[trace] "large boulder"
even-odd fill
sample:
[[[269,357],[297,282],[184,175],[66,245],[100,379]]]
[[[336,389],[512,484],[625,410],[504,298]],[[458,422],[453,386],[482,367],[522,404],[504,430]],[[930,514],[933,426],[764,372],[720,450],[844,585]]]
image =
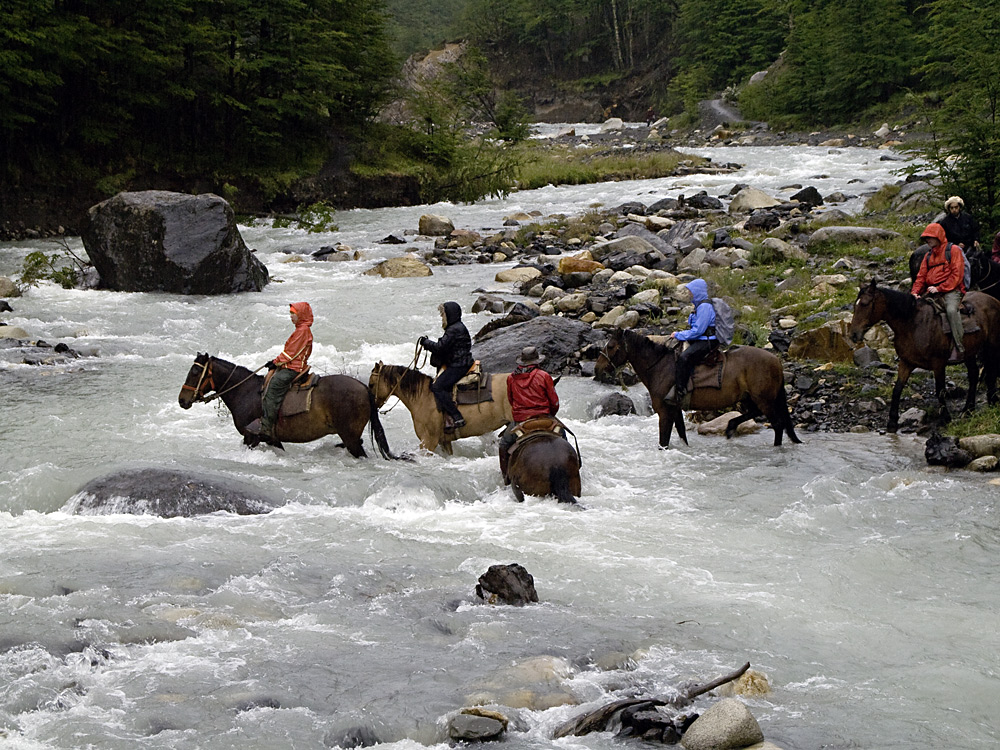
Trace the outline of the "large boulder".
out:
[[[82,487],[68,502],[65,511],[81,515],[130,514],[137,515],[154,515],[162,517],[188,517],[221,511],[243,515],[264,514],[273,508],[272,501],[254,488],[226,477],[201,475],[185,472],[155,468],[142,468],[119,471],[94,479]]]
[[[365,275],[378,276],[386,278],[408,278],[432,276],[432,271],[430,267],[418,259],[410,257],[402,256],[384,260],[364,273]]]
[[[538,603],[538,598],[531,574],[522,566],[516,563],[511,563],[506,565],[492,565],[484,574],[480,576],[475,590],[478,597],[491,604],[498,604],[502,603],[518,606],[523,606],[528,603]]]
[[[577,320],[553,316],[544,316],[493,330],[482,335],[473,346],[474,356],[481,361],[483,369],[492,372],[510,372],[516,365],[515,360],[525,346],[535,346],[546,358],[543,368],[554,374],[564,370],[570,357],[588,344],[603,343],[603,334],[594,331],[590,325]]]
[[[730,214],[749,213],[757,209],[770,208],[776,206],[781,205],[782,201],[775,198],[760,190],[755,188],[748,187],[740,190],[733,198],[728,209]]]
[[[222,294],[261,290],[270,281],[267,269],[249,250],[238,230],[232,208],[223,198],[212,194],[192,195],[163,191],[124,192],[90,208],[82,236],[87,253],[100,277],[100,287],[120,291],[139,292],[158,291],[185,294]]]
[[[686,750],[734,750],[751,746],[764,741],[760,726],[747,707],[738,699],[728,698],[717,702],[697,719],[684,733],[681,743]]]
[[[872,227],[846,226],[826,226],[819,229],[810,236],[807,242],[808,246],[812,247],[826,243],[872,243],[901,236],[897,232],[880,228]]]
[[[832,321],[818,328],[800,333],[794,336],[788,349],[788,355],[793,358],[827,361],[853,362],[853,348],[848,338],[848,322],[842,321]]]

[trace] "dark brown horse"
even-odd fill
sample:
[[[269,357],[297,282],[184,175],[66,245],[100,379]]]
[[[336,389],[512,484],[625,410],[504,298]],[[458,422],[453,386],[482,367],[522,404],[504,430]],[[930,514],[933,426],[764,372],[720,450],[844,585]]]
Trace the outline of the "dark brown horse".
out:
[[[873,279],[870,284],[862,286],[857,297],[849,334],[854,342],[860,342],[868,328],[884,320],[894,333],[894,345],[898,359],[897,375],[892,394],[887,428],[891,433],[897,430],[900,395],[913,370],[919,368],[934,372],[936,395],[940,405],[942,422],[950,419],[945,396],[945,369],[953,344],[951,334],[942,322],[939,312],[927,300],[914,298],[911,294],[877,286]],[[996,401],[996,382],[1000,352],[1000,301],[980,292],[968,292],[963,299],[974,309],[973,319],[978,330],[964,333],[965,358],[964,363],[968,374],[969,388],[964,410],[974,410],[979,376],[977,357],[982,360],[987,383],[987,400],[992,406]]]
[[[331,434],[338,435],[349,452],[356,457],[366,456],[362,440],[366,424],[370,426],[373,441],[383,458],[396,458],[390,451],[372,394],[362,382],[344,375],[322,376],[313,393],[309,411],[290,416],[279,416],[275,429],[276,439],[272,444],[283,449],[282,442],[309,442]],[[200,352],[196,357],[178,397],[179,406],[187,410],[194,402],[206,402],[220,397],[230,411],[236,428],[243,436],[245,444],[256,445],[257,436],[246,431],[246,427],[261,416],[261,390],[264,378],[247,369],[222,359]]]
[[[774,431],[774,446],[781,446],[783,431],[793,443],[799,443],[788,409],[781,362],[774,354],[759,348],[743,346],[730,349],[727,353],[721,388],[697,387],[690,392],[690,408],[696,410],[726,409],[736,404],[743,413],[729,422],[726,431],[727,439],[734,435],[739,424],[759,416],[766,416]],[[659,445],[668,448],[672,429],[676,426],[678,435],[687,444],[681,406],[663,399],[674,383],[677,354],[674,347],[658,343],[633,331],[616,329],[611,335],[595,365],[599,374],[609,366],[620,367],[628,361],[650,394],[652,406],[659,418]]]
[[[517,441],[511,449],[507,471],[507,477],[517,500],[523,503],[525,494],[535,496],[555,496],[559,502],[574,503],[581,494],[580,461],[578,453],[565,437],[547,429],[540,429],[529,432]]]

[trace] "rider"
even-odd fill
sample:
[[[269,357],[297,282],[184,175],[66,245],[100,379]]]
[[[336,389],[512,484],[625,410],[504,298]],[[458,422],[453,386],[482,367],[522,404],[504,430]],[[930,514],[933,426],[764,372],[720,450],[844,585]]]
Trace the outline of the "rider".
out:
[[[431,385],[431,389],[436,401],[438,410],[445,415],[445,432],[451,432],[465,426],[466,422],[456,405],[452,396],[452,389],[459,380],[466,375],[474,362],[471,352],[471,337],[465,325],[461,322],[462,312],[458,302],[448,301],[439,306],[444,334],[436,341],[422,335],[418,340],[418,346],[431,352],[431,364],[436,367],[443,368]]]
[[[295,378],[308,369],[307,361],[312,351],[313,337],[310,327],[313,322],[313,315],[310,304],[304,301],[290,304],[290,317],[294,330],[287,340],[281,353],[265,365],[266,369],[275,371],[270,377],[262,398],[262,414],[259,434],[263,437],[274,439],[274,429],[281,403]]]
[[[671,334],[672,339],[688,342],[688,346],[678,357],[675,372],[675,380],[674,385],[665,396],[666,401],[680,404],[686,394],[688,381],[696,365],[704,359],[717,345],[714,327],[716,318],[715,310],[708,295],[707,283],[699,278],[687,283],[685,287],[690,291],[696,310],[688,317],[689,329]]]
[[[513,422],[509,424],[500,437],[499,444],[500,469],[505,481],[508,485],[507,468],[510,449],[517,440],[516,429],[520,423],[532,418],[542,416],[555,416],[559,408],[559,402],[553,379],[540,365],[544,360],[544,356],[539,353],[536,347],[529,346],[524,348],[516,360],[517,368],[507,377],[507,392],[511,407]]]
[[[970,251],[979,246],[978,239],[979,229],[978,224],[972,215],[964,211],[964,202],[960,196],[950,196],[944,204],[946,212],[945,216],[937,222],[943,227],[948,241],[958,245],[965,251]]]
[[[932,249],[921,264],[910,294],[919,298],[924,293],[942,296],[948,321],[955,344],[951,359],[956,360],[964,358],[964,334],[959,309],[964,290],[964,256],[962,252],[952,252],[949,263],[946,250],[948,243],[944,228],[938,223],[931,223],[924,231],[920,239]]]

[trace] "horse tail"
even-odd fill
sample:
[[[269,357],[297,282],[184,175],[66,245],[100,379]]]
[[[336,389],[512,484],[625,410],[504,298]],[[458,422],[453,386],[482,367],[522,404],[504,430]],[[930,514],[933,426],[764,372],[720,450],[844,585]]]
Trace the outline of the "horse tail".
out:
[[[788,406],[787,397],[783,382],[779,388],[777,399],[777,409],[780,410],[780,418],[783,423],[784,429],[789,439],[794,443],[799,443],[803,442],[795,435],[794,426]]]
[[[384,429],[380,421],[378,409],[375,402],[375,396],[369,389],[368,396],[370,409],[369,412],[369,424],[370,436],[373,443],[377,448],[384,459],[389,460],[389,459],[396,460],[400,458],[392,453],[387,441]]]
[[[571,491],[568,471],[564,466],[558,465],[551,468],[549,472],[549,481],[551,493],[557,498],[558,502],[565,503],[576,503],[576,499]]]

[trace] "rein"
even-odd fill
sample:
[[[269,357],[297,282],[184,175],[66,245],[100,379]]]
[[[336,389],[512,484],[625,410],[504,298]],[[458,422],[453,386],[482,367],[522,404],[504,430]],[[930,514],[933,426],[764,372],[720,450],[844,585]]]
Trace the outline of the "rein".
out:
[[[998,274],[998,279],[989,284],[984,286],[983,282],[988,280],[993,272],[994,266],[992,262],[987,258],[984,258],[983,261],[986,265],[987,270],[985,275],[981,281],[977,284],[979,291],[986,292],[986,291],[995,287],[1000,283],[1000,274]]]
[[[208,403],[234,390],[252,378],[262,369],[267,365],[263,365],[256,370],[249,373],[249,375],[242,380],[227,388],[226,387],[232,377],[235,370],[231,371],[222,385],[222,389],[217,389],[214,383],[214,373],[211,372],[210,366],[215,357],[211,357],[202,365],[203,370],[197,385],[193,388],[185,384],[182,388],[187,388],[195,390],[195,397],[193,400],[197,403]],[[207,373],[208,377],[208,384],[215,393],[209,396],[200,393],[201,385]]]
[[[415,347],[414,355],[409,365],[404,368],[404,371],[413,368],[419,371],[427,362],[427,355],[426,351],[423,352],[424,356],[421,362],[421,348],[418,343]],[[402,383],[403,375],[402,373],[399,378],[385,398],[386,401],[393,396]],[[378,370],[375,387],[376,394],[382,377],[382,368],[387,366],[383,364]],[[397,399],[398,402],[385,411],[380,411],[381,415],[386,415],[390,412],[397,406],[401,399]]]

